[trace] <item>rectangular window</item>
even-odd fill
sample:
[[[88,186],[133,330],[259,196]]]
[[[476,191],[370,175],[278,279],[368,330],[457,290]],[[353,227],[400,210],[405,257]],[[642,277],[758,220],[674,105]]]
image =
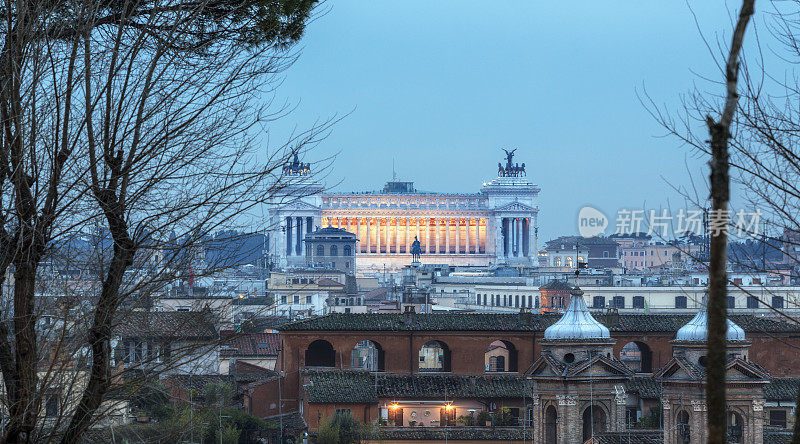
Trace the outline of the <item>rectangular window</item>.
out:
[[[643,309],[645,306],[645,300],[643,296],[634,296],[632,301],[633,305],[633,308]]]
[[[518,303],[520,302],[519,299],[519,295],[516,295],[515,298],[515,308],[519,308],[520,304]]]
[[[528,306],[529,308],[533,308],[533,297],[534,296],[530,295],[528,297]]]
[[[753,296],[748,296],[747,299],[747,308],[750,309],[756,309],[759,307],[759,303],[757,298]]]
[[[481,303],[481,295],[479,294],[477,294],[476,301],[476,305],[480,305]]]
[[[731,296],[728,296],[727,299],[727,307],[733,309],[731,308],[735,308],[735,297]]]
[[[784,308],[784,298],[781,296],[773,296],[772,299],[772,307],[777,309],[781,309]]]
[[[752,280],[752,284],[755,285],[760,285],[761,283],[761,279],[759,278],[753,278]]]
[[[487,304],[487,296],[485,293],[483,296],[483,305],[486,306]]]
[[[612,301],[614,309],[615,308],[624,308],[625,306],[625,298],[622,296],[614,296]]]
[[[785,428],[787,427],[787,414],[786,410],[769,410],[769,421],[770,425],[774,427]]]
[[[287,297],[288,296],[285,295],[281,296],[281,302],[282,304],[286,304],[287,302]]]
[[[48,396],[45,408],[45,413],[47,417],[54,417],[58,416],[59,406],[59,397],[56,393],[52,395]]]
[[[742,278],[734,278],[733,281],[734,284],[737,285],[742,285]]]
[[[593,308],[604,308],[605,306],[605,297],[603,296],[594,296],[593,299]]]
[[[312,302],[312,296],[308,295],[310,296],[306,296],[306,304],[311,304]]]
[[[683,308],[683,309],[687,308],[687,298],[684,296],[676,296],[675,299],[675,308]]]
[[[296,304],[300,304],[300,297],[299,295],[295,295],[293,299],[293,303]]]

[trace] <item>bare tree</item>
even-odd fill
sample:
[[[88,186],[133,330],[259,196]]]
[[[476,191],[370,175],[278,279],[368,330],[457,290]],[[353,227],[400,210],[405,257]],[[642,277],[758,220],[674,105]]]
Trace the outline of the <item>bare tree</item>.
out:
[[[254,149],[254,138],[270,120],[281,116],[286,109],[270,110],[268,98],[278,76],[296,57],[289,48],[300,38],[315,2],[311,0],[259,1],[200,0],[174,1],[125,0],[121,2],[6,2],[2,9],[4,41],[0,71],[0,276],[13,269],[13,300],[9,305],[11,324],[0,323],[0,362],[9,410],[4,442],[26,442],[57,439],[75,443],[93,422],[117,374],[111,359],[111,339],[124,298],[143,293],[157,294],[178,278],[184,262],[214,229],[248,224],[259,205],[284,199],[295,178],[282,176],[280,168],[294,150],[309,150],[326,133],[330,120],[298,135],[265,157]],[[71,256],[63,251],[71,233],[93,226],[106,226],[110,245],[98,250],[98,285],[80,322],[75,323],[75,305],[64,307],[58,343],[48,342],[46,353],[38,340],[37,284],[42,278],[41,262],[49,257]],[[89,370],[83,384],[72,386],[77,400],[69,418],[44,427],[39,422],[46,380],[61,370],[52,365],[70,350],[85,349]],[[154,264],[144,273],[140,264]],[[54,357],[43,362],[42,354]]]
[[[727,440],[726,372],[727,356],[726,349],[727,335],[728,239],[730,188],[730,159],[729,148],[732,138],[732,130],[739,107],[739,90],[740,58],[746,29],[754,12],[754,0],[743,0],[727,51],[721,51],[720,69],[724,76],[725,93],[719,103],[705,99],[702,93],[695,93],[686,103],[686,117],[678,124],[666,113],[650,102],[650,112],[672,134],[710,157],[709,191],[711,200],[709,262],[708,329],[705,393],[706,391],[708,443],[724,444]],[[705,122],[709,139],[695,133],[692,121],[701,120]]]

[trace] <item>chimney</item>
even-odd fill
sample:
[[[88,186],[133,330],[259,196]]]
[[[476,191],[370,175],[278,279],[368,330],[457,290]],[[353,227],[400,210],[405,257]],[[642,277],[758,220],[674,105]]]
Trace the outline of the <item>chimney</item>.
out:
[[[415,311],[415,307],[412,305],[406,305],[404,308],[403,318],[403,322],[405,326],[410,326],[414,324],[415,316],[416,312]]]
[[[531,312],[528,308],[524,307],[520,309],[519,316],[519,320],[522,325],[530,325],[532,319]]]

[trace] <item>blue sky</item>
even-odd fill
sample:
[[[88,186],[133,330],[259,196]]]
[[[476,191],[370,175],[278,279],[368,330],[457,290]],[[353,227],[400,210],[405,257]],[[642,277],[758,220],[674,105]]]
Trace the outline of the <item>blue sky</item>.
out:
[[[287,71],[276,97],[297,106],[292,114],[271,126],[269,138],[275,145],[293,130],[307,128],[318,120],[349,113],[309,159],[339,153],[327,181],[342,191],[375,190],[390,178],[393,158],[400,178],[414,181],[418,189],[447,192],[477,192],[484,181],[494,178],[503,148],[518,148],[516,159],[527,164],[528,177],[540,186],[540,234],[543,240],[563,234],[575,234],[577,210],[588,203],[613,218],[619,208],[683,207],[683,200],[668,184],[689,185],[687,168],[701,179],[706,175],[705,161],[665,134],[636,97],[644,88],[656,102],[677,110],[680,96],[697,84],[711,89],[697,75],[719,76],[712,59],[699,34],[692,9],[707,39],[729,38],[731,26],[729,12],[737,3],[651,0],[594,2],[452,1],[374,1],[334,0],[322,6],[328,12],[309,25],[299,60]]]

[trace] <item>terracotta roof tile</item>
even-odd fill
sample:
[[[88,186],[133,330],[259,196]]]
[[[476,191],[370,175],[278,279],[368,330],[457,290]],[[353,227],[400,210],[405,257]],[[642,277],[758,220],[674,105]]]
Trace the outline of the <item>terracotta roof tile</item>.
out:
[[[448,313],[414,314],[407,323],[403,313],[335,313],[324,316],[297,321],[283,325],[280,331],[483,331],[543,331],[561,317],[557,314],[536,314]],[[596,319],[605,325],[613,332],[674,332],[691,320],[694,314],[616,314],[610,315],[593,313]],[[737,314],[729,317],[749,333],[800,332],[800,325],[780,320],[751,315]]]

